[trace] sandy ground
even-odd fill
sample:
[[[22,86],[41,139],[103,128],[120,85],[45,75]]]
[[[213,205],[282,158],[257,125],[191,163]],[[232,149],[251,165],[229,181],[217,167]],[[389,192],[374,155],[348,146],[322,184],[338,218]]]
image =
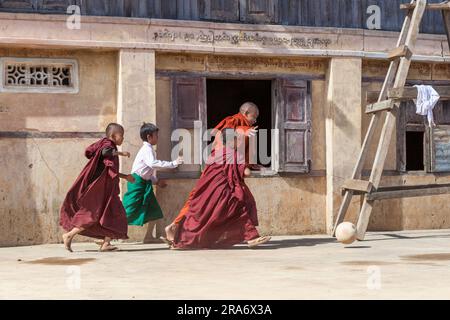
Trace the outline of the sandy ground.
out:
[[[99,253],[94,243],[73,243],[74,254],[65,251],[62,245],[48,245],[21,247],[0,248],[0,298],[5,299],[336,299],[450,299],[450,230],[369,233],[366,241],[344,246],[328,236],[304,236],[274,237],[270,243],[253,251],[242,245],[229,250],[171,251],[163,244],[144,245],[137,243],[121,243],[119,252]]]

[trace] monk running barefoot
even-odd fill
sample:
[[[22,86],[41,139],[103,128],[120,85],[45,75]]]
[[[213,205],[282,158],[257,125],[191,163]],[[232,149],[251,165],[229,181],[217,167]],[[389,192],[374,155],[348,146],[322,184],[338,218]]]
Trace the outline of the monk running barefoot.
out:
[[[221,139],[219,136],[223,130],[229,129],[238,130],[243,133],[248,137],[255,136],[257,133],[257,127],[254,127],[255,124],[259,115],[259,109],[253,102],[245,102],[240,108],[239,113],[232,116],[227,117],[216,126],[212,134],[216,136],[215,143],[215,147],[220,147]],[[195,195],[195,187],[191,192],[185,204],[174,221],[165,228],[166,238],[166,243],[171,244],[173,241],[177,232],[179,224],[184,218],[189,209],[190,203]],[[247,168],[258,169],[258,166],[253,164],[249,164],[249,148],[248,141],[245,141],[245,160]]]
[[[244,157],[237,149],[238,143],[235,135],[230,139],[229,131],[235,131],[228,129],[226,134],[221,135],[223,144],[212,151],[203,174],[195,186],[196,191],[191,198],[189,208],[180,224],[173,245],[174,249],[228,248],[236,244],[246,242],[249,247],[253,248],[269,241],[271,237],[260,237],[256,227],[258,223],[256,204],[252,195],[244,180],[244,175],[250,173],[246,168]]]
[[[127,239],[127,231],[128,227],[125,212],[119,197],[119,177],[131,182],[135,181],[132,176],[119,173],[119,156],[130,156],[129,152],[118,152],[117,147],[123,143],[124,130],[121,125],[113,123],[106,128],[106,137],[89,146],[86,150],[85,154],[89,161],[67,194],[60,211],[60,225],[68,232],[63,235],[64,248],[72,253],[71,242],[77,234],[104,240],[99,251],[113,251],[118,249],[110,244],[111,239]]]

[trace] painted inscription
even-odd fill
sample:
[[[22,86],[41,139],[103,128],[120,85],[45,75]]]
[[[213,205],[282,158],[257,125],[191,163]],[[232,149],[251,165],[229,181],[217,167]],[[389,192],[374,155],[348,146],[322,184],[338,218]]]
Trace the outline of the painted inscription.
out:
[[[167,41],[171,42],[182,41],[189,43],[195,42],[205,44],[205,43],[214,44],[221,44],[225,43],[233,45],[247,44],[250,45],[275,46],[280,46],[309,49],[316,48],[327,48],[332,43],[331,39],[323,38],[293,37],[289,35],[279,36],[269,36],[256,32],[246,32],[230,33],[223,31],[219,33],[215,33],[212,29],[208,31],[190,32],[173,31],[166,29],[154,32],[153,36],[153,40],[158,41]]]

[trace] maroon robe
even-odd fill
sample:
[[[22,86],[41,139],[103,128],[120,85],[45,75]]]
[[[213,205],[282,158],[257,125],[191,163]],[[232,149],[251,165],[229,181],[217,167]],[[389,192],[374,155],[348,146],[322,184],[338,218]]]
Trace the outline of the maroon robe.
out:
[[[127,233],[128,227],[125,210],[119,198],[119,157],[110,155],[102,156],[102,150],[106,148],[117,150],[116,145],[110,139],[104,138],[89,146],[85,151],[85,155],[89,160],[87,164],[84,168],[67,194],[60,211],[60,224],[65,230],[69,231],[76,227],[85,229],[79,234],[90,237],[101,239],[108,237],[115,239],[127,239]]]
[[[239,165],[237,159],[238,155],[236,151],[226,147],[213,150],[206,167],[195,187],[196,192],[192,196],[189,207],[184,219],[180,224],[174,244],[176,248],[225,248],[260,237],[255,227],[258,223],[256,204],[251,192],[244,182],[243,176],[246,165],[243,160]]]

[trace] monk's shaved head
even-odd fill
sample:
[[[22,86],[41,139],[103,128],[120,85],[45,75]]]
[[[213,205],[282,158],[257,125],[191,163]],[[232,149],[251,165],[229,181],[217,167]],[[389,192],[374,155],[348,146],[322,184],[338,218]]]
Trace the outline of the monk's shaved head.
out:
[[[254,125],[256,122],[259,115],[259,109],[255,103],[251,102],[245,102],[240,108],[240,112],[247,120],[250,124],[250,125]]]
[[[251,102],[245,102],[245,103],[241,105],[240,109],[240,113],[245,114],[249,112],[257,112],[259,115],[259,109],[255,103]]]
[[[122,125],[115,123],[109,123],[105,131],[105,133],[107,137],[111,137],[112,135],[116,133],[120,133],[122,134],[124,133],[124,129]]]

